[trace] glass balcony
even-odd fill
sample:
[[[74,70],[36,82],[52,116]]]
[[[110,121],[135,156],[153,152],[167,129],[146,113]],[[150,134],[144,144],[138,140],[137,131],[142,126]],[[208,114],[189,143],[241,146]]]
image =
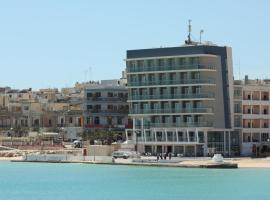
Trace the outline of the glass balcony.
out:
[[[212,93],[198,93],[196,94],[172,94],[154,95],[134,95],[129,98],[129,100],[143,100],[160,99],[185,99],[202,98],[214,98],[214,94]]]
[[[209,122],[188,122],[190,123],[185,122],[181,122],[179,123],[151,123],[151,127],[158,128],[168,128],[175,127],[173,128],[182,127],[212,127],[213,125],[213,123]],[[182,138],[183,142],[185,139],[186,138]]]
[[[207,78],[209,79],[186,79],[172,80],[166,79],[162,80],[150,81],[142,81],[132,82],[128,82],[128,86],[132,87],[137,86],[147,86],[164,85],[170,85],[187,84],[215,84],[215,83],[214,79],[213,79]]]
[[[171,66],[167,65],[163,66],[141,66],[131,67],[127,67],[127,73],[142,72],[159,71],[165,71],[182,70],[189,70],[198,69],[198,70],[202,69],[211,70],[215,70],[215,67],[210,65],[196,64],[186,64],[182,65],[175,65]]]
[[[130,114],[154,114],[171,113],[211,113],[213,112],[212,108],[184,108],[180,109],[130,109]]]

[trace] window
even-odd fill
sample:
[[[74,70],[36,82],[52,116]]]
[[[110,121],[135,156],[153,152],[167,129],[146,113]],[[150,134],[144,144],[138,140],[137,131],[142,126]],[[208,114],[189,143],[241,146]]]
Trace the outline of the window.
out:
[[[108,125],[112,125],[112,117],[108,116],[110,117],[107,117],[107,123]]]
[[[154,65],[154,60],[148,60],[147,63],[148,68],[149,67],[153,67]]]
[[[95,125],[99,125],[100,124],[100,120],[99,117],[95,117],[94,122]]]
[[[109,110],[113,110],[113,105],[107,105],[107,109]]]
[[[73,123],[73,120],[71,116],[69,119],[69,123]]]
[[[93,107],[92,105],[87,105],[87,110],[91,110]]]
[[[87,93],[87,98],[91,98],[93,95],[92,93]]]
[[[268,138],[269,138],[268,133],[262,133],[261,138],[261,139],[263,142],[267,142]]]
[[[96,92],[95,95],[95,97],[101,97],[101,93],[100,92]]]
[[[164,66],[164,59],[158,59],[158,66]]]
[[[113,97],[113,93],[112,92],[108,92],[107,95],[107,97]]]
[[[50,119],[48,120],[49,126],[52,126],[52,120]]]
[[[86,120],[86,124],[88,124],[89,125],[91,121],[90,117],[87,117]]]
[[[243,142],[251,142],[251,133],[243,133]]]
[[[122,117],[117,117],[117,123],[118,125],[122,125]]]

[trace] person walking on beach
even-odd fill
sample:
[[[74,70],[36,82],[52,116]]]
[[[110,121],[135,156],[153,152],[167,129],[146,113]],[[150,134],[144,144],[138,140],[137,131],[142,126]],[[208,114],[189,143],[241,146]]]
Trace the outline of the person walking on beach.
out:
[[[172,155],[173,154],[169,153],[169,160],[171,160]]]

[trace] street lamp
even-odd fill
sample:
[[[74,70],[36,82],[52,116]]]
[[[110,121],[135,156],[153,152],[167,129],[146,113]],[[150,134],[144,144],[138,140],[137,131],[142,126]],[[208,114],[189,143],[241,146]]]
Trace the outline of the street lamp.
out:
[[[11,140],[11,146],[13,146],[13,132],[12,134],[13,128],[10,128],[10,132]]]

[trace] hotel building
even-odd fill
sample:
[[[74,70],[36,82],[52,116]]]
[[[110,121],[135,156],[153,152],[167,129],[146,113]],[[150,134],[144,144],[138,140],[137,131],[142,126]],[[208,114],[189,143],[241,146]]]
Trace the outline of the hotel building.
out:
[[[234,130],[233,95],[233,76],[232,55],[231,48],[204,44],[195,44],[191,43],[180,47],[163,48],[132,50],[127,51],[126,63],[129,112],[129,116],[133,121],[133,129],[126,129],[126,137],[135,143],[140,153],[161,153],[170,152],[187,156],[206,156],[215,153],[222,153],[226,155],[230,155],[239,154],[239,133]]]
[[[270,84],[269,80],[249,80],[246,75],[245,80],[238,80],[234,81],[234,111],[235,129],[240,133],[241,149],[241,155],[246,156],[254,155],[255,156],[262,155],[267,152],[269,152],[270,136],[270,126],[269,121],[270,117],[269,113],[270,105]]]

